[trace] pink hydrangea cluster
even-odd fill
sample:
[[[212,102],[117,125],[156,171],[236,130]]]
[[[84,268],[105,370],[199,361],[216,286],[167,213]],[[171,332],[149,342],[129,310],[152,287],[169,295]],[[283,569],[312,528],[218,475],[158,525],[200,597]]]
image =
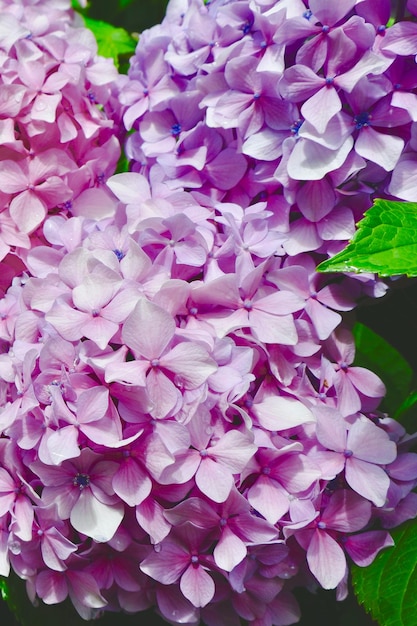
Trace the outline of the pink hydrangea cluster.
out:
[[[8,90],[22,93],[22,108],[4,113],[25,138],[13,136],[0,177],[7,217],[24,244],[13,244],[25,267],[0,302],[0,533],[0,576],[13,569],[26,582],[29,596],[54,605],[69,596],[80,615],[89,620],[107,610],[133,613],[154,606],[168,622],[222,626],[285,626],[299,621],[299,608],[292,592],[297,586],[336,588],[339,599],[346,596],[350,561],[366,567],[381,549],[392,544],[388,529],[417,515],[417,456],[409,450],[414,437],[377,408],[386,390],[377,375],[354,364],[355,340],[341,317],[367,295],[381,295],[386,288],[372,276],[344,277],[316,274],[316,264],[339,249],[354,231],[355,221],[378,195],[406,196],[404,173],[413,157],[414,122],[404,103],[413,95],[411,46],[415,23],[400,23],[384,31],[390,3],[373,1],[217,0],[170,0],[165,21],[142,35],[117,104],[111,73],[79,42],[90,37],[72,24],[65,1],[4,2],[11,25],[6,32],[2,78]],[[117,155],[118,119],[131,131],[126,146],[132,171],[112,175]],[[22,59],[48,69],[36,88],[18,80]],[[16,186],[40,156],[50,169],[44,179],[30,178],[33,188]],[[56,177],[60,180],[51,207],[40,189]],[[36,118],[36,98],[47,107],[48,119]],[[115,118],[116,132],[103,112]]]
[[[93,214],[112,202],[103,182],[114,172],[120,154],[120,147],[117,135],[119,130],[114,120],[114,97],[118,73],[112,60],[97,56],[97,44],[93,35],[71,10],[69,0],[1,0],[0,49],[0,258],[1,267],[0,288],[2,295],[14,277],[25,268],[27,251],[44,241],[41,227],[47,215],[55,213],[76,215],[86,205]]]

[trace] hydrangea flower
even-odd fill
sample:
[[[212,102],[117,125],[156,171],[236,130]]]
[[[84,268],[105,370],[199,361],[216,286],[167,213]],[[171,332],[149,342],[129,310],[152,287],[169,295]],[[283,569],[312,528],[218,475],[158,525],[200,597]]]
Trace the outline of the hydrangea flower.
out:
[[[414,67],[415,23],[385,28],[390,2],[343,2],[268,0],[171,0],[163,23],[142,33],[127,79],[119,79],[112,63],[98,57],[92,35],[79,25],[66,0],[0,0],[0,85],[6,95],[0,103],[1,260],[5,273],[0,310],[0,569],[7,576],[11,568],[26,581],[30,597],[53,605],[69,596],[80,615],[88,620],[107,610],[134,612],[153,606],[170,622],[239,626],[241,618],[253,626],[296,623],[301,615],[291,589],[297,586],[337,588],[339,597],[345,595],[349,559],[364,567],[392,541],[387,529],[416,515],[417,462],[405,430],[377,409],[386,389],[377,375],[354,364],[354,342],[344,315],[366,297],[383,295],[387,287],[373,276],[316,276],[316,264],[341,249],[375,195],[405,198],[413,192],[413,178],[408,177],[415,159],[415,120],[407,110],[415,76],[399,85],[403,64]],[[129,171],[115,174],[120,137],[125,134]]]

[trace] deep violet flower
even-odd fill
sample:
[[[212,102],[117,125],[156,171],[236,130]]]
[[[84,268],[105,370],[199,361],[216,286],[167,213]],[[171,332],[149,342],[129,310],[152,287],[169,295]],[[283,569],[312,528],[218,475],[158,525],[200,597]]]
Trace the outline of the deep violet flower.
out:
[[[375,374],[354,364],[354,341],[345,315],[364,297],[383,295],[387,286],[372,276],[317,276],[316,265],[342,248],[375,196],[411,197],[415,190],[415,57],[416,26],[413,20],[386,28],[390,2],[302,0],[170,0],[164,22],[142,33],[127,77],[119,78],[111,61],[99,58],[93,35],[79,24],[66,0],[0,0],[0,198],[0,359],[0,573],[7,576],[11,569],[26,582],[30,598],[53,605],[69,597],[82,618],[93,619],[106,610],[136,612],[153,606],[171,623],[205,623],[209,626],[275,626],[293,624],[301,617],[291,590],[296,582],[347,591],[348,557],[363,567],[393,541],[385,529],[417,516],[417,462],[404,429],[377,410],[386,388]],[[123,135],[130,171],[115,174]]]

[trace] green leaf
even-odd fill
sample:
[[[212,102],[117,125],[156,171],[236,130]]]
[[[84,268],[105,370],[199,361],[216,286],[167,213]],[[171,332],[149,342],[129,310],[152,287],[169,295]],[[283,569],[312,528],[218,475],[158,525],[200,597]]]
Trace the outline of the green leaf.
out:
[[[366,212],[365,216],[358,224],[358,229],[353,238],[345,249],[331,258],[321,263],[317,268],[319,272],[370,272],[385,276],[402,275],[417,276],[417,203],[409,203],[377,199],[372,207]]]
[[[85,10],[81,5],[79,1],[77,0],[72,0],[71,3],[72,8],[77,11],[82,12]]]
[[[379,553],[374,562],[366,568],[352,567],[352,575],[353,587],[358,600],[364,607],[381,626],[417,626],[417,524],[415,520],[411,520],[400,527],[390,531],[395,542],[395,546]]]
[[[392,415],[397,412],[399,408],[409,395],[413,377],[413,370],[409,364],[396,349],[383,338],[362,323],[356,323],[353,329],[356,348],[355,365],[364,367],[372,371],[382,379],[387,389],[387,393],[380,407]]]
[[[417,391],[412,391],[403,401],[397,409],[393,414],[393,418],[400,422],[405,428],[409,432],[414,432],[416,428],[417,418]]]
[[[119,7],[120,9],[124,9],[135,1],[136,0],[119,0]]]
[[[92,31],[97,41],[98,47],[98,54],[105,57],[113,59],[118,68],[123,57],[130,56],[134,54],[137,44],[137,40],[125,30],[114,26],[106,22],[83,16],[86,27]]]

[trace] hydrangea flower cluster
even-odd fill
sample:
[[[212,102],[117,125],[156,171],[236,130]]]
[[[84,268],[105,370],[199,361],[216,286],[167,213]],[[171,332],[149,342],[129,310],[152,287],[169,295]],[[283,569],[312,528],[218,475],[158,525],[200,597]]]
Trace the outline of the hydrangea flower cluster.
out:
[[[2,396],[0,454],[0,574],[7,576],[11,568],[26,582],[29,596],[53,605],[69,596],[80,615],[89,620],[105,610],[135,612],[154,606],[168,622],[220,626],[283,626],[299,621],[299,609],[291,590],[298,586],[336,588],[339,599],[347,594],[348,562],[366,567],[383,547],[393,544],[388,529],[417,515],[417,456],[409,450],[414,437],[377,408],[386,388],[374,373],[354,365],[355,341],[341,317],[367,295],[381,296],[386,288],[372,276],[340,277],[316,274],[316,263],[337,251],[353,233],[355,221],[371,203],[374,193],[404,198],[411,188],[406,174],[413,159],[415,122],[407,109],[414,87],[415,23],[400,23],[385,31],[390,2],[251,0],[171,0],[164,22],[142,34],[127,80],[120,80],[119,106],[107,63],[96,58],[86,31],[73,26],[66,1],[2,2],[11,24],[0,40],[4,86],[22,96],[19,107],[2,111],[4,132],[9,138],[0,182],[5,204],[2,217],[14,225],[16,253],[26,266],[0,302],[0,392]],[[121,118],[130,133],[126,145],[132,171],[111,175],[118,155],[116,134]],[[39,178],[36,162],[50,168]],[[23,60],[36,65],[25,73]]]
[[[15,275],[20,274],[25,267],[27,251],[44,241],[42,227],[47,214],[54,213],[75,215],[86,205],[91,212],[110,203],[108,192],[102,183],[114,172],[120,153],[120,147],[113,100],[118,73],[112,60],[97,56],[97,44],[93,35],[73,13],[68,1],[39,0],[27,1],[1,0],[0,51],[0,208],[0,255],[1,269],[0,287],[2,295]]]

